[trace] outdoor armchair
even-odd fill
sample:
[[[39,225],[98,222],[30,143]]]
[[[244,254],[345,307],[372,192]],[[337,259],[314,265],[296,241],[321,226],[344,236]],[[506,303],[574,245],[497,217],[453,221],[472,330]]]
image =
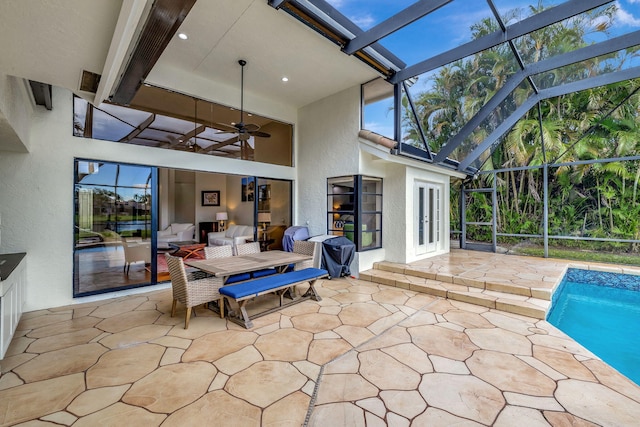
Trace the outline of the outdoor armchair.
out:
[[[223,286],[223,282],[222,278],[216,277],[208,277],[200,278],[194,273],[187,274],[184,265],[183,259],[179,257],[175,257],[169,254],[165,254],[171,280],[173,293],[173,302],[172,306],[171,317],[175,316],[176,305],[178,301],[186,306],[185,325],[185,329],[188,329],[189,322],[191,315],[192,307],[212,301],[218,300],[220,305],[220,317],[224,318],[224,306],[219,290]]]

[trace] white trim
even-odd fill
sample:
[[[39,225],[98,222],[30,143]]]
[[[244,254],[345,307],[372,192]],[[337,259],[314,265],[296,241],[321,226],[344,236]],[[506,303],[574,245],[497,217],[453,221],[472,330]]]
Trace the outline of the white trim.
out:
[[[437,166],[433,164],[419,161],[404,156],[392,155],[386,147],[382,147],[367,140],[358,137],[360,144],[360,149],[382,160],[413,167],[417,169],[424,170],[456,178],[467,178],[466,174],[453,170]]]
[[[109,49],[102,72],[101,78],[94,99],[94,105],[98,105],[110,96],[116,81],[119,77],[122,68],[127,65],[129,53],[133,47],[133,43],[136,39],[149,12],[152,0],[124,0],[120,12]]]

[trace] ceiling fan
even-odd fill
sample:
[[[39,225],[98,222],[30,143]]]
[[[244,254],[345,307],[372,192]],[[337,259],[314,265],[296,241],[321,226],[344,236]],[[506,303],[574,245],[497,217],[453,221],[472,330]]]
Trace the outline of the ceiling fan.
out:
[[[234,129],[231,133],[236,133],[239,141],[247,141],[252,136],[267,138],[271,137],[271,135],[265,132],[259,131],[260,126],[253,124],[244,124],[244,111],[243,107],[244,95],[244,68],[247,63],[247,60],[240,59],[238,62],[241,67],[241,97],[240,122],[232,124]],[[223,133],[229,133],[228,131]]]

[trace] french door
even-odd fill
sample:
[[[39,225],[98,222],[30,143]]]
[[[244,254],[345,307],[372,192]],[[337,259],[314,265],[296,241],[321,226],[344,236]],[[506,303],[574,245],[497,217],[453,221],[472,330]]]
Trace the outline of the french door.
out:
[[[431,183],[418,181],[415,183],[414,200],[414,244],[416,255],[419,255],[436,251],[441,246],[442,238],[442,185]]]

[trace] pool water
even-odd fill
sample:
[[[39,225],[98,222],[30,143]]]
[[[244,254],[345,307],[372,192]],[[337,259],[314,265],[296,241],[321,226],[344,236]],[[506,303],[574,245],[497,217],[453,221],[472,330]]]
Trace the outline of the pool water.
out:
[[[635,276],[613,273],[599,272],[575,269],[569,269],[553,297],[547,320],[600,358],[640,386],[640,276]]]

